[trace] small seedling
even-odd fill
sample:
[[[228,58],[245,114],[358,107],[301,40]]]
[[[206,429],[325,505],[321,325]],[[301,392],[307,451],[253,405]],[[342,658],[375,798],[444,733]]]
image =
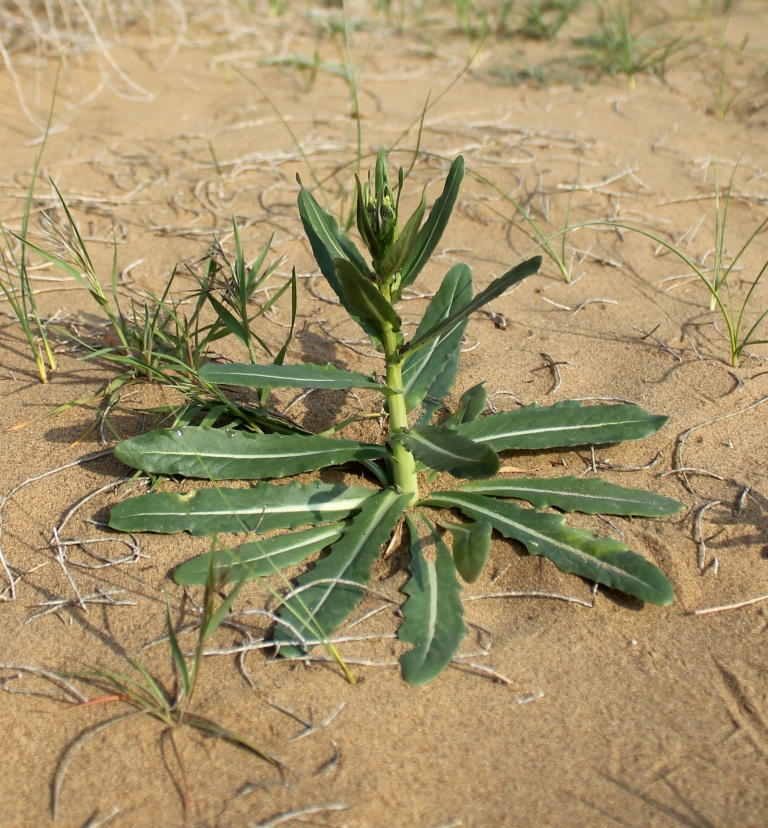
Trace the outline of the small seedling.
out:
[[[738,367],[743,354],[749,346],[768,343],[768,340],[757,339],[758,332],[767,316],[768,311],[760,313],[755,321],[750,324],[747,316],[754,293],[768,268],[768,260],[763,264],[750,286],[739,308],[734,305],[730,279],[732,273],[755,240],[768,226],[768,218],[764,219],[752,232],[733,258],[726,265],[726,231],[731,196],[738,165],[734,167],[722,205],[718,182],[717,167],[715,163],[714,167],[715,201],[714,259],[711,277],[707,275],[707,269],[703,263],[694,260],[675,244],[651,232],[641,228],[616,222],[607,222],[611,226],[634,231],[651,239],[680,258],[704,284],[710,295],[710,310],[718,310],[725,325],[731,367]]]
[[[81,707],[102,704],[120,703],[129,707],[128,711],[84,731],[67,749],[62,756],[53,784],[52,809],[56,818],[67,772],[76,755],[91,738],[106,729],[135,716],[147,715],[164,725],[161,737],[169,739],[178,768],[181,782],[179,786],[185,813],[189,810],[190,796],[186,782],[186,775],[173,737],[180,727],[186,726],[225,740],[248,751],[283,771],[283,763],[245,737],[220,726],[216,722],[192,712],[191,706],[203,661],[205,644],[226,618],[244,582],[240,580],[216,607],[217,595],[224,586],[223,579],[214,572],[215,539],[210,552],[206,556],[208,563],[204,578],[205,587],[197,643],[189,667],[182,652],[171,617],[170,606],[166,605],[166,623],[168,640],[176,673],[177,689],[171,694],[137,659],[130,659],[136,672],[134,676],[98,669],[66,673],[62,675],[105,687],[112,692],[77,705]]]
[[[383,395],[389,418],[388,438],[383,445],[308,433],[260,434],[202,427],[158,430],[120,442],[114,451],[119,460],[150,473],[214,480],[281,478],[355,461],[375,475],[382,489],[326,483],[260,483],[249,489],[202,489],[183,496],[154,493],[125,500],[111,510],[110,525],[118,530],[210,534],[232,531],[311,528],[244,545],[217,556],[215,571],[265,575],[296,563],[330,545],[330,553],[299,579],[299,587],[285,597],[274,641],[281,655],[300,657],[320,632],[329,637],[362,600],[372,563],[404,517],[409,531],[411,559],[400,639],[414,646],[401,659],[404,678],[413,685],[429,682],[449,664],[465,635],[459,575],[467,582],[478,580],[487,564],[492,529],[554,562],[559,568],[657,605],[673,601],[673,589],[662,571],[619,541],[567,526],[562,515],[540,511],[550,506],[568,512],[658,517],[676,514],[683,505],[659,495],[621,487],[598,479],[492,479],[500,469],[499,452],[619,442],[650,436],[668,419],[628,404],[585,406],[570,400],[547,408],[536,405],[483,417],[487,396],[482,384],[469,389],[448,419],[434,419],[458,376],[461,339],[471,314],[540,269],[540,257],[519,263],[475,295],[470,267],[459,263],[448,271],[412,338],[406,342],[397,306],[404,289],[412,285],[438,245],[451,215],[464,173],[464,158],[454,160],[441,194],[427,217],[425,194],[413,215],[401,226],[400,199],[404,173],[399,170],[397,193],[390,183],[385,150],[380,151],[374,175],[364,184],[357,180],[357,227],[369,253],[369,261],[303,185],[298,198],[300,215],[318,265],[346,311],[385,357],[385,380],[327,365],[207,364],[199,372],[207,382],[248,387],[300,387],[373,390]],[[444,523],[452,539],[452,554],[424,507],[458,510],[468,521]],[[440,471],[471,482],[422,496],[419,483]],[[204,559],[192,559],[175,572],[177,583],[204,583]],[[526,501],[535,508],[522,508],[512,500]]]

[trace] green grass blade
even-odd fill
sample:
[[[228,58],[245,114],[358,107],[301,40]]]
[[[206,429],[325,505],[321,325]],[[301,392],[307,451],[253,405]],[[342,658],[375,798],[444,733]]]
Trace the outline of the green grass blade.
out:
[[[478,310],[512,286],[538,271],[542,260],[539,255],[512,268],[503,275],[491,283],[487,288],[477,295],[469,302],[450,314],[440,322],[411,341],[405,348],[405,353],[409,355],[425,345],[432,339],[450,329],[459,321],[470,316],[474,311]]]
[[[484,569],[489,555],[492,527],[490,523],[484,521],[459,524],[443,521],[441,525],[450,531],[453,536],[452,550],[456,568],[466,583],[473,583],[478,580]]]
[[[418,461],[437,471],[445,471],[456,477],[473,479],[491,476],[499,471],[500,464],[498,456],[490,446],[477,443],[460,435],[455,430],[440,426],[421,425],[415,427],[409,431],[392,435],[392,439],[400,442],[411,452]]]
[[[429,392],[432,397],[431,386],[448,366],[460,348],[461,339],[469,318],[458,320],[455,326],[436,337],[423,347],[405,359],[402,371],[402,377],[406,408],[409,412],[417,407]],[[465,306],[472,298],[473,293],[471,268],[464,264],[457,264],[447,272],[439,289],[428,305],[415,334],[418,338],[450,315],[456,308]],[[450,392],[450,385],[447,390],[435,389],[443,392],[438,399]],[[451,378],[451,386],[455,377],[455,373]]]
[[[430,682],[446,668],[458,650],[467,630],[462,619],[463,607],[460,597],[461,588],[456,577],[456,566],[448,549],[429,520],[419,514],[429,533],[426,542],[419,538],[414,520],[408,514],[406,518],[411,538],[411,578],[403,590],[409,597],[403,607],[404,620],[398,633],[399,640],[413,645],[412,649],[401,655],[400,660],[404,680],[412,685],[419,686]],[[435,548],[436,558],[434,563],[426,559],[423,548],[427,544]]]
[[[170,610],[170,603],[166,594],[166,621],[169,643],[173,659],[179,673],[182,684],[184,695],[188,697],[191,686],[190,675],[187,666],[180,648],[172,620]]]
[[[280,350],[274,359],[273,364],[278,365],[283,365],[288,348],[293,338],[297,311],[297,280],[295,266],[292,270],[291,283],[291,318],[289,332]]]
[[[263,533],[278,529],[292,529],[345,519],[360,510],[369,498],[377,492],[373,489],[321,483],[276,485],[262,482],[250,489],[232,489],[222,488],[197,490],[185,495],[158,492],[124,500],[111,509],[109,526],[120,531],[170,533],[186,531],[198,536],[220,533],[257,530]]]
[[[398,495],[394,489],[390,488],[370,498],[346,530],[343,537],[332,546],[329,555],[321,560],[314,569],[298,578],[298,584],[308,587],[287,601],[279,613],[304,635],[329,637],[364,597],[363,587],[370,579],[370,568],[399,520],[411,496],[407,494]],[[291,631],[280,624],[275,631],[274,640],[282,655],[297,656],[303,652],[299,646],[280,643],[293,641]],[[338,583],[339,580],[361,584],[359,588],[348,583]]]
[[[232,589],[228,595],[222,601],[218,608],[204,622],[200,632],[200,647],[211,637],[228,615],[245,581],[241,579]],[[209,570],[212,574],[212,570],[209,564]]]
[[[249,338],[247,326],[235,317],[212,293],[208,293],[207,297],[216,312],[218,318],[228,333],[233,335],[247,347],[249,343]]]
[[[251,480],[286,477],[355,460],[384,458],[389,455],[385,447],[351,440],[310,435],[255,434],[242,431],[190,426],[172,429],[158,429],[120,442],[115,448],[115,457],[128,466],[159,475],[173,475],[212,480]]]
[[[402,269],[401,289],[412,284],[431,257],[441,238],[450,218],[465,173],[465,164],[463,156],[458,156],[453,162],[449,171],[442,193],[437,199],[424,225],[418,232],[411,252]]]
[[[555,479],[525,478],[478,481],[462,485],[461,490],[490,496],[522,499],[539,509],[554,507],[567,512],[580,512],[588,514],[602,514],[659,518],[676,514],[685,508],[685,504],[660,495],[642,490],[626,488],[597,478],[587,479],[564,477]]]
[[[300,531],[283,534],[262,540],[246,543],[231,549],[218,550],[214,553],[213,570],[217,582],[231,583],[250,580],[257,577],[267,577],[283,569],[300,563],[309,556],[336,542],[344,534],[345,526],[341,523],[335,523]],[[209,552],[190,559],[175,570],[173,576],[176,583],[184,586],[205,585],[208,572]]]
[[[286,387],[336,389],[361,388],[382,388],[381,384],[371,377],[355,372],[350,372],[336,367],[331,364],[321,366],[310,363],[293,365],[261,365],[246,363],[232,363],[224,365],[209,363],[200,368],[199,376],[202,380],[210,383],[259,388],[273,388]]]
[[[460,434],[477,442],[488,444],[497,451],[512,449],[536,449],[620,442],[645,438],[655,433],[666,424],[668,417],[649,413],[640,407],[626,404],[583,406],[577,401],[565,401],[549,407],[542,407],[536,404],[512,411],[496,414],[458,425],[456,429]]]
[[[595,538],[592,531],[567,527],[563,516],[545,513],[468,492],[439,492],[421,502],[426,505],[460,509],[470,519],[488,522],[504,536],[518,541],[524,545],[530,554],[548,557],[561,571],[575,574],[659,606],[666,606],[672,603],[674,594],[671,584],[661,570],[643,557],[630,551],[625,544],[611,538]]]
[[[188,714],[185,719],[185,723],[192,727],[230,742],[245,749],[271,764],[280,767],[285,767],[282,761],[277,758],[248,739],[220,726],[213,722],[200,716]]]
[[[146,689],[158,706],[165,711],[166,715],[170,716],[169,703],[161,687],[145,667],[138,661],[138,660],[128,657],[131,663],[144,679],[146,683]]]

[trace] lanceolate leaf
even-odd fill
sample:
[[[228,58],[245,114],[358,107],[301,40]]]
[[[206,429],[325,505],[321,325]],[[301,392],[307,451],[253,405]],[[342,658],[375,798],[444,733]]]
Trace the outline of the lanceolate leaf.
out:
[[[454,161],[447,176],[443,191],[436,201],[424,225],[420,230],[416,237],[415,243],[407,260],[402,269],[402,278],[401,289],[412,284],[428,261],[439,242],[447,225],[455,203],[464,175],[465,166],[463,156],[458,156]]]
[[[403,608],[404,620],[398,633],[399,640],[413,645],[412,649],[403,654],[400,659],[404,679],[411,685],[424,685],[441,673],[454,657],[467,631],[462,619],[463,609],[460,597],[461,589],[456,577],[456,568],[450,553],[430,522],[425,517],[420,516],[429,533],[426,541],[419,538],[414,519],[406,515],[411,539],[411,578],[403,590],[409,597]],[[424,554],[424,545],[434,546],[436,557],[435,562],[428,561]]]
[[[367,212],[363,188],[358,175],[356,173],[355,177],[357,190],[356,213],[358,230],[366,246],[373,257],[378,257],[380,254],[380,249],[377,238],[372,226]]]
[[[389,325],[393,331],[399,331],[401,322],[398,316],[390,304],[379,291],[374,283],[363,275],[351,264],[343,259],[336,259],[335,263],[338,276],[343,288],[347,303],[357,314],[373,325],[376,330],[380,332],[385,325]]]
[[[538,271],[542,261],[541,257],[537,256],[514,267],[493,282],[484,290],[475,296],[471,301],[454,311],[433,327],[414,338],[406,347],[405,352],[409,355],[425,345],[433,338],[450,329],[460,320],[469,317],[474,311],[478,310],[512,286]]]
[[[436,410],[441,407],[442,401],[450,392],[458,374],[461,349],[457,348],[446,364],[443,370],[430,386],[425,396],[417,422],[419,426],[429,424]]]
[[[487,480],[464,484],[460,489],[478,494],[522,499],[541,509],[552,506],[567,512],[576,511],[589,514],[602,514],[651,517],[662,517],[675,514],[685,507],[682,503],[660,495],[640,490],[627,488],[598,479],[582,479],[574,477],[565,477],[556,479],[530,478]]]
[[[385,458],[389,454],[383,446],[344,439],[310,435],[255,434],[247,432],[201,427],[183,427],[176,429],[160,429],[122,441],[115,448],[115,457],[129,466],[155,474],[168,475],[176,474],[188,477],[216,480],[249,480],[286,477],[355,460]]]
[[[500,501],[470,492],[440,492],[432,495],[421,503],[448,508],[458,508],[471,519],[488,522],[504,536],[521,542],[531,554],[546,556],[562,571],[575,574],[660,606],[670,605],[674,597],[673,589],[663,572],[645,558],[630,551],[622,542],[609,538],[595,538],[592,531],[567,527],[563,516],[522,508],[512,503]]]
[[[467,583],[473,583],[480,577],[487,561],[489,553],[492,530],[491,524],[486,522],[472,522],[460,524],[444,522],[440,524],[452,533],[453,537],[452,551],[457,570]]]
[[[259,388],[297,387],[301,388],[308,387],[328,389],[367,388],[382,388],[373,378],[356,372],[350,372],[329,364],[321,366],[310,363],[291,365],[264,365],[244,363],[217,364],[209,363],[200,368],[200,376],[205,382]]]
[[[344,306],[350,314],[374,341],[378,343],[378,334],[348,303],[336,271],[334,260],[338,258],[346,259],[362,273],[370,273],[368,266],[356,246],[340,229],[336,221],[319,205],[310,192],[302,186],[298,199],[299,213],[313,251],[314,256],[324,276]]]
[[[214,576],[227,582],[238,582],[271,575],[280,570],[299,563],[309,556],[332,544],[342,536],[345,526],[340,522],[283,534],[270,538],[243,544],[232,549],[216,551],[213,564]],[[173,576],[176,583],[182,585],[205,585],[207,576],[210,552],[193,557],[176,569]]]
[[[469,318],[458,320],[455,326],[432,340],[422,348],[408,356],[404,362],[402,374],[406,408],[409,412],[420,404],[440,374],[447,369],[453,356],[458,359],[461,339]],[[416,339],[447,317],[458,307],[466,305],[472,298],[472,272],[466,264],[457,264],[447,272],[439,289],[429,304],[415,334]],[[450,383],[456,378],[454,373]]]
[[[477,419],[484,410],[487,404],[487,393],[485,389],[485,383],[483,382],[468,389],[461,397],[456,411],[447,418],[446,423],[449,427],[456,427],[463,423],[470,422]]]
[[[665,416],[652,414],[637,406],[626,404],[583,406],[577,401],[565,401],[549,407],[542,407],[535,404],[519,409],[492,415],[456,426],[459,433],[476,441],[490,445],[497,451],[512,449],[536,449],[619,442],[644,438],[657,432],[669,419]]]
[[[220,488],[196,490],[186,495],[158,492],[124,500],[112,508],[110,515],[110,527],[127,532],[147,531],[161,533],[188,531],[195,535],[209,535],[221,532],[259,531],[266,532],[276,529],[290,529],[345,519],[359,510],[376,491],[372,489],[324,483],[277,485],[263,482],[249,489]]]
[[[363,273],[370,273],[364,258],[351,240],[342,232],[337,223],[318,203],[310,192],[302,186],[298,199],[299,212],[316,260],[324,276],[340,298],[334,265],[334,258],[343,258],[351,262]]]
[[[288,600],[279,613],[305,637],[314,640],[329,637],[364,597],[364,589],[345,583],[337,583],[341,580],[365,585],[370,577],[370,568],[401,516],[411,495],[399,495],[391,487],[369,499],[358,515],[347,528],[343,537],[332,546],[331,552],[312,569],[298,579],[300,585],[314,584]],[[279,624],[275,631],[274,640],[282,655],[290,656],[299,655],[302,651],[301,647],[289,644],[296,639],[287,627]]]
[[[400,442],[411,451],[416,459],[434,470],[447,472],[457,477],[468,478],[487,477],[496,473],[500,466],[498,456],[490,447],[481,445],[462,437],[454,430],[438,426],[421,425],[415,427],[408,432],[392,435],[392,439]]]

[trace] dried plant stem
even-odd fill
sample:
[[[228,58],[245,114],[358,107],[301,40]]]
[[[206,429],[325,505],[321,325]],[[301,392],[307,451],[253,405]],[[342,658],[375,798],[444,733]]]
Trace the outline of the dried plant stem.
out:
[[[682,456],[683,447],[687,439],[697,430],[703,427],[740,415],[757,407],[768,401],[768,396],[765,396],[745,407],[734,412],[731,412],[693,426],[681,433],[677,438],[673,455],[673,461],[674,465],[671,471],[681,473],[685,487],[690,494],[695,494],[693,489],[687,476],[687,472],[695,470],[684,467]]]
[[[694,610],[693,615],[700,616],[739,609],[759,603],[768,599],[768,594],[730,604],[710,607]]]
[[[21,489],[30,484],[78,465],[112,454],[112,449],[89,455],[38,475],[28,478],[15,486],[7,495],[0,497],[0,564],[8,580],[11,599],[16,599],[15,581],[3,554],[1,541],[3,524],[3,510],[5,506]]]

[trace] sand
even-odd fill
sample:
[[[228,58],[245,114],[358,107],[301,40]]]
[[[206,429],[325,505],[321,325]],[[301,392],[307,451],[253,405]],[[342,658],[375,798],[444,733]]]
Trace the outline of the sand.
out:
[[[709,311],[708,293],[687,266],[644,236],[612,229],[583,228],[566,236],[570,286],[546,256],[542,272],[471,319],[452,405],[463,390],[484,379],[497,409],[576,398],[621,398],[670,417],[667,426],[647,441],[594,449],[601,477],[683,500],[686,510],[666,520],[571,518],[571,523],[622,538],[665,570],[677,593],[671,608],[651,607],[585,583],[494,535],[489,567],[465,595],[531,590],[573,596],[592,606],[549,599],[499,598],[466,602],[465,660],[418,690],[403,683],[396,663],[402,647],[390,637],[342,645],[358,683],[350,686],[335,665],[288,666],[254,651],[245,659],[250,685],[233,655],[206,658],[195,709],[279,755],[295,774],[286,785],[268,765],[225,742],[182,728],[176,737],[192,802],[185,818],[178,767],[159,723],[139,716],[98,733],[74,758],[61,797],[57,826],[82,826],[110,816],[109,826],[243,826],[307,806],[345,805],[291,823],[372,828],[387,826],[764,826],[768,820],[768,670],[764,652],[768,602],[704,616],[693,612],[767,594],[765,476],[768,349],[757,344],[736,369],[730,368],[722,318]],[[229,38],[199,25],[161,73],[135,45],[149,36],[138,29],[116,53],[127,75],[153,94],[151,100],[126,100],[104,91],[74,111],[65,109],[75,81],[95,85],[99,68],[93,55],[70,67],[58,121],[67,127],[51,136],[43,166],[71,203],[107,281],[115,232],[127,295],[160,290],[174,263],[199,261],[216,231],[227,246],[233,213],[252,257],[275,230],[275,248],[300,275],[299,323],[288,361],[313,360],[358,370],[381,367],[318,279],[295,209],[295,172],[312,179],[283,125],[244,72],[269,92],[322,176],[354,157],[355,123],[344,81],[323,70],[309,89],[303,76],[259,63],[264,56],[313,47],[312,35],[286,16]],[[732,256],[764,217],[768,195],[762,86],[757,82],[722,119],[697,61],[680,63],[663,82],[641,74],[634,89],[621,77],[580,86],[494,85],[486,71],[511,53],[504,41],[491,45],[426,117],[409,205],[425,183],[432,201],[455,154],[529,208],[549,233],[562,228],[572,193],[570,224],[613,217],[674,241],[691,257],[712,264],[715,158],[722,190],[736,168],[726,247]],[[206,548],[204,539],[142,535],[136,560],[100,570],[75,567],[95,560],[73,550],[70,570],[82,596],[111,590],[121,605],[68,606],[36,619],[42,601],[75,597],[51,545],[53,530],[79,499],[108,486],[79,509],[62,530],[68,539],[95,536],[128,471],[107,454],[31,482],[3,506],[1,549],[16,578],[16,599],[0,602],[0,662],[64,671],[93,666],[126,672],[134,655],[171,689],[173,676],[167,645],[142,646],[164,634],[164,593],[180,625],[195,621],[191,605],[169,576],[174,566]],[[41,385],[17,323],[0,318],[0,496],[24,481],[114,446],[111,429],[84,434],[100,415],[89,405],[49,418],[52,408],[98,390],[114,373],[64,344],[50,385]],[[51,825],[52,781],[68,746],[86,729],[129,709],[121,702],[77,708],[51,685],[7,669],[0,676],[0,825]],[[416,36],[378,29],[354,35],[358,60],[371,39],[360,96],[363,149],[368,157],[406,131],[467,60],[467,43],[453,33],[428,54]],[[455,261],[467,261],[482,288],[531,247],[509,203],[468,175],[441,250],[415,286],[428,294]],[[22,117],[9,73],[0,71],[0,217],[17,227],[39,133]],[[41,310],[93,335],[102,318],[74,282],[35,281]],[[504,463],[545,475],[594,475],[588,449],[504,455]],[[360,410],[347,392],[321,392],[293,406],[291,416],[315,429]],[[140,387],[107,416],[110,426],[124,437],[146,426],[138,409],[173,399],[168,390]],[[373,569],[376,588],[400,601],[408,550],[399,545]],[[737,7],[728,34],[750,33],[752,45],[768,46],[768,26],[758,4]],[[733,278],[737,307],[768,255],[762,236],[749,248]],[[261,330],[270,343],[282,341],[290,307],[285,299]],[[390,609],[353,630],[391,635],[399,623]],[[38,186],[32,237],[43,241],[41,214],[54,206],[45,182]],[[269,592],[250,583],[236,607],[264,607]],[[411,127],[392,162],[410,166],[417,136]],[[416,297],[403,304],[404,320],[416,323],[427,300]],[[214,642],[224,648],[242,637],[223,629]],[[297,395],[280,391],[270,401],[279,411]],[[751,304],[752,320],[766,304],[762,287]],[[131,551],[116,542],[99,548],[114,557]],[[318,724],[332,720],[304,737],[302,719]],[[375,421],[357,432],[380,440]],[[360,394],[364,408],[375,410],[376,398]],[[357,616],[381,603],[367,598]],[[340,59],[328,41],[327,60]],[[336,179],[350,185],[351,168]],[[78,684],[91,699],[100,691]],[[339,479],[360,482],[348,469]]]

